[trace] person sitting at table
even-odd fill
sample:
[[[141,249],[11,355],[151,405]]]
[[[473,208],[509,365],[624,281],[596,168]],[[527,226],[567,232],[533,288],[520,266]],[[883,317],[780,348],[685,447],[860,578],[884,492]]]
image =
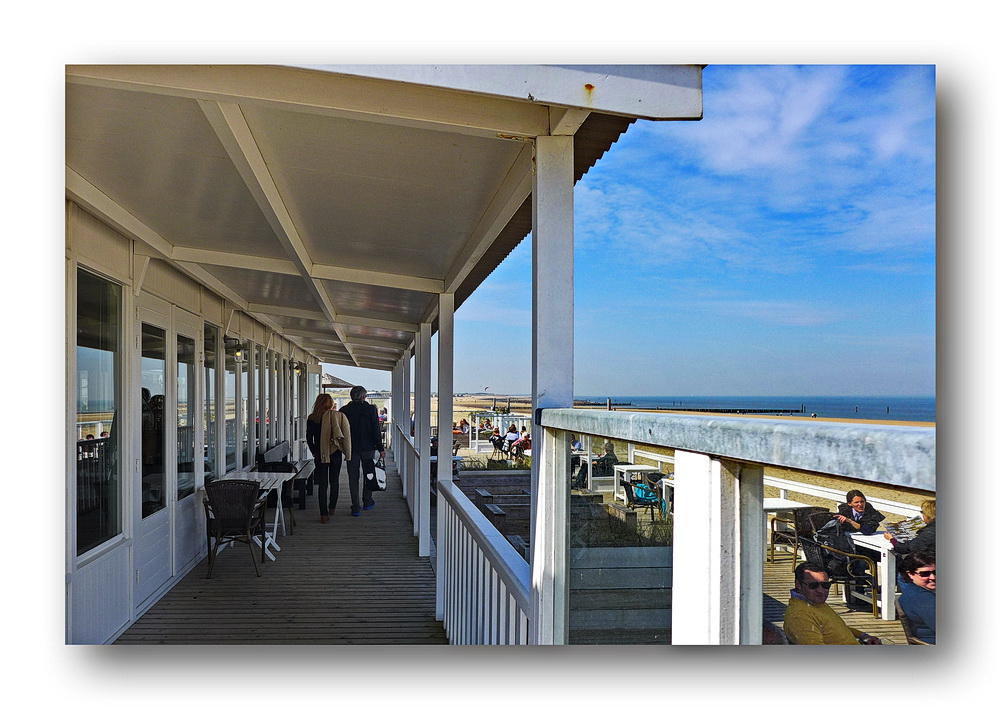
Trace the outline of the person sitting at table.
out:
[[[607,441],[604,446],[605,454],[594,460],[594,476],[614,476],[614,471],[613,466],[619,463],[613,442]]]
[[[468,434],[470,430],[470,425],[468,421],[463,418],[459,423],[459,429],[462,434]]]
[[[902,542],[893,537],[889,532],[884,533],[884,537],[889,540],[893,547],[893,552],[900,556],[918,552],[928,552],[933,555],[936,550],[935,530],[936,508],[936,499],[927,499],[921,505],[921,516],[926,525],[917,532],[915,537],[908,541]]]
[[[910,582],[904,586],[899,603],[912,628],[913,635],[920,640],[930,644],[935,644],[936,628],[936,562],[934,553],[924,551],[918,551],[907,555],[900,567],[900,574]]]
[[[515,425],[511,425],[504,436],[504,438],[507,449],[508,456],[513,459],[514,457],[512,450],[514,442],[520,438]]]
[[[838,514],[834,516],[840,523],[854,529],[853,531],[868,535],[875,533],[880,522],[885,519],[884,515],[876,510],[866,499],[861,490],[853,489],[846,493],[846,502],[838,505]]]
[[[795,580],[785,612],[783,630],[791,643],[803,645],[882,645],[881,639],[848,625],[838,613],[826,603],[831,585],[827,572],[815,563],[803,562],[796,567],[794,573]]]

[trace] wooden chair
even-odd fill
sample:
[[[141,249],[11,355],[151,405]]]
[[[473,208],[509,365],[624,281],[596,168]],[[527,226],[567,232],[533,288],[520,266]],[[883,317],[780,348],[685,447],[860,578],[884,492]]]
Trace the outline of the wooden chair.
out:
[[[895,601],[895,609],[897,618],[901,623],[904,634],[909,645],[933,645],[921,640],[914,634],[913,628],[900,603],[898,597]]]
[[[206,518],[206,531],[209,548],[209,562],[207,578],[211,578],[216,557],[220,546],[230,542],[241,542],[248,545],[257,575],[262,576],[253,549],[253,537],[259,534],[261,545],[261,560],[263,564],[266,532],[264,525],[266,509],[266,497],[260,498],[260,482],[239,479],[208,482],[205,486],[206,496],[204,503]]]

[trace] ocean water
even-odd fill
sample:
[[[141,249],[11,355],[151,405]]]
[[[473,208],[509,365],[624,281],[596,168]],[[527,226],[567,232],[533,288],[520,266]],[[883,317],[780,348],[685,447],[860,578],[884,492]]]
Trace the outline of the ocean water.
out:
[[[616,395],[611,397],[613,406],[621,410],[630,408],[643,409],[672,408],[709,409],[769,409],[796,410],[793,416],[809,418],[814,412],[818,417],[854,419],[936,422],[936,397],[874,396],[855,397],[849,396],[671,396],[640,396]],[[599,403],[605,403],[609,395],[595,396],[576,396],[578,400],[583,399]]]

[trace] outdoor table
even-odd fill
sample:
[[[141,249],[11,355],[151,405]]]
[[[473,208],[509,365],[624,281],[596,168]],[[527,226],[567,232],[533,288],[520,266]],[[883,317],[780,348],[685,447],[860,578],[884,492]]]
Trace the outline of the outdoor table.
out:
[[[879,602],[881,609],[881,619],[890,621],[895,619],[896,560],[891,542],[885,538],[882,531],[867,535],[854,532],[851,536],[856,548],[861,547],[879,552],[878,572],[880,577],[881,591]]]
[[[279,523],[283,534],[285,533],[283,510],[281,498],[281,489],[283,484],[297,476],[297,471],[281,472],[238,471],[227,474],[224,478],[231,480],[236,479],[259,481],[261,497],[265,497],[273,491],[277,491],[278,497],[274,519],[269,532],[265,523],[265,541],[254,540],[263,547],[265,553],[272,562],[275,558],[269,547],[278,551],[282,551],[276,540]]]

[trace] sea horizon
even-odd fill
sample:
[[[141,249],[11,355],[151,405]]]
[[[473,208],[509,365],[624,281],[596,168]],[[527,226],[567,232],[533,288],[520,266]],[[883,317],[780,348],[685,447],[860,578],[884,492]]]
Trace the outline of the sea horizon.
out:
[[[936,395],[915,396],[909,395],[810,395],[715,395],[711,396],[649,395],[596,395],[574,395],[574,402],[585,401],[604,406],[609,398],[614,408],[620,410],[634,409],[671,410],[723,409],[744,410],[780,410],[793,416],[828,418],[928,422],[936,422]],[[530,394],[467,393],[463,396],[493,397],[497,399],[530,397]]]

